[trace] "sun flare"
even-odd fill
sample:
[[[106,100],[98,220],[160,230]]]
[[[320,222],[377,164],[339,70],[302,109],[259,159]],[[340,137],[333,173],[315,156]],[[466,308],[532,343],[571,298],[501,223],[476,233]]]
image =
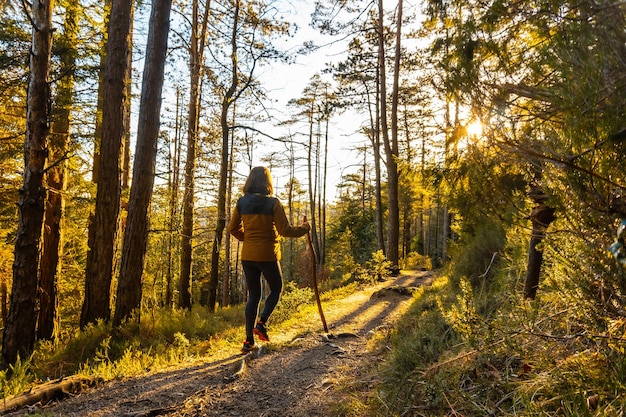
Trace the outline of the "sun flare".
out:
[[[469,123],[466,127],[466,129],[468,136],[472,137],[476,137],[481,135],[483,131],[483,124],[478,120],[474,120]]]

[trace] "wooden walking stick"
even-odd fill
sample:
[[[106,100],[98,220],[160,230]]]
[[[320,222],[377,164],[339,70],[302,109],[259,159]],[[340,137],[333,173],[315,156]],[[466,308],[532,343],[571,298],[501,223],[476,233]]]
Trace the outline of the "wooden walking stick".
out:
[[[326,321],[322,308],[318,287],[317,282],[317,275],[316,266],[317,264],[316,255],[311,241],[310,230],[307,234],[307,243],[311,254],[312,266],[312,282],[315,296],[317,304],[318,310],[324,329],[325,333],[329,333],[328,327]],[[307,222],[306,216],[304,216],[304,222]]]

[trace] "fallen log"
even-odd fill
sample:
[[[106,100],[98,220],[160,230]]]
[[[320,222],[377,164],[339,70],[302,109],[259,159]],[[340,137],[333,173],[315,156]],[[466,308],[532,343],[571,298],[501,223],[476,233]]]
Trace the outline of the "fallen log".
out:
[[[60,400],[69,396],[78,394],[85,389],[95,387],[101,384],[104,380],[100,377],[87,377],[74,375],[74,376],[67,377],[52,381],[33,387],[26,392],[12,397],[3,399],[0,408],[0,413],[3,413],[20,408],[37,404],[45,405],[52,401]]]

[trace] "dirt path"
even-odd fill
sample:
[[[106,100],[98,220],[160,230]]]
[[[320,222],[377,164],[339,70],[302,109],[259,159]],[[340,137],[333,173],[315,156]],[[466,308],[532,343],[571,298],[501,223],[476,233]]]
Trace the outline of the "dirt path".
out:
[[[233,355],[222,358],[208,357],[204,363],[196,363],[187,367],[120,381],[112,381],[99,388],[65,400],[58,404],[10,413],[9,416],[20,416],[35,412],[48,416],[132,417],[145,416],[273,416],[296,417],[329,416],[336,404],[354,394],[341,391],[342,382],[359,379],[365,365],[381,359],[379,353],[367,349],[368,340],[385,336],[395,321],[408,307],[411,297],[384,289],[422,285],[430,280],[430,272],[412,272],[354,293],[347,298],[323,305],[332,338],[316,333],[317,329],[299,329],[290,334],[272,335],[271,349],[261,348],[259,354],[252,356]]]

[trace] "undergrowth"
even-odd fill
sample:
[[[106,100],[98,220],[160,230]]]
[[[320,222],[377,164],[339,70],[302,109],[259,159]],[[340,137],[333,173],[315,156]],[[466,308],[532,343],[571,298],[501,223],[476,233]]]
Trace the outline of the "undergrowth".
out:
[[[500,282],[478,290],[464,277],[455,280],[448,274],[443,274],[429,287],[421,288],[415,296],[414,303],[398,324],[391,339],[391,351],[383,365],[370,371],[381,378],[376,394],[368,396],[368,416],[452,416],[623,416],[626,412],[626,318],[593,325],[580,321],[575,308],[564,303],[559,294],[546,287],[542,298],[531,302],[522,300],[512,291],[501,291],[505,282],[514,290],[516,278],[510,270],[499,275]]]
[[[242,322],[242,307],[222,308],[215,314],[209,313],[207,309],[195,306],[191,311],[174,309],[156,309],[144,315],[140,325],[133,320],[114,330],[109,324],[101,322],[87,327],[81,331],[66,334],[54,343],[47,341],[39,342],[31,356],[19,360],[7,370],[0,372],[0,382],[2,386],[2,397],[7,397],[24,391],[27,387],[41,382],[75,374],[87,376],[95,375],[106,380],[137,375],[187,361],[216,350],[233,341],[238,327]]]

